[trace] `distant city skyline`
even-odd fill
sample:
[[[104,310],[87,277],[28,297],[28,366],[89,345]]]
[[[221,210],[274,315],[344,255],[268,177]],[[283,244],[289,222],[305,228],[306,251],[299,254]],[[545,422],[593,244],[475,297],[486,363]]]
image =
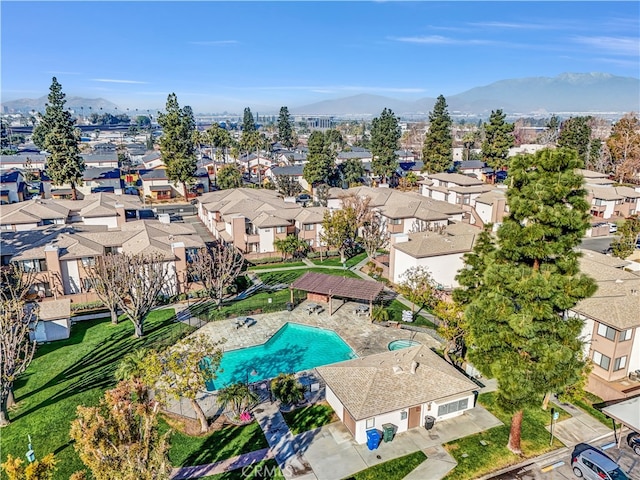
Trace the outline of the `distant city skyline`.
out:
[[[254,112],[301,105],[363,93],[408,100],[454,94],[503,79],[529,77],[553,77],[565,72],[602,72],[634,78],[640,77],[640,7],[638,2],[170,2],[50,2],[3,1],[1,21],[1,102],[47,95],[52,77],[56,76],[67,96],[105,99],[124,108],[163,109],[169,93],[175,92],[181,105],[191,105],[196,112],[237,112],[249,106]]]

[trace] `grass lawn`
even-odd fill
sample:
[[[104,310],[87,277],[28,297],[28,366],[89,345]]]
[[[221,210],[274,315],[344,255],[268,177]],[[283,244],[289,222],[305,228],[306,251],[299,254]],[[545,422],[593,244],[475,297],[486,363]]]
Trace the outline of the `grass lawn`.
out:
[[[234,426],[226,427],[203,436],[191,436],[175,431],[171,434],[169,457],[172,466],[191,466],[212,463],[239,455],[268,447],[267,441],[257,421],[244,426]],[[161,426],[161,431],[165,431],[169,428],[167,424],[163,422]]]
[[[289,284],[296,280],[307,272],[312,272],[346,277],[349,278],[361,278],[356,274],[349,270],[344,270],[320,268],[302,268],[297,270],[273,272],[258,273],[259,278],[266,284],[271,285],[275,285],[280,283]]]
[[[326,258],[321,261],[320,258],[316,258],[312,259],[313,263],[320,266],[343,266],[339,256],[337,257],[332,257]],[[348,268],[356,265],[363,260],[367,258],[366,251],[348,259],[345,262]]]
[[[23,459],[30,434],[37,459],[53,451],[58,462],[55,479],[68,479],[74,471],[84,468],[71,443],[69,436],[70,422],[75,418],[77,405],[95,405],[105,390],[115,385],[113,374],[120,360],[126,353],[142,347],[156,347],[173,344],[191,329],[175,320],[173,308],[151,312],[145,323],[146,336],[141,339],[134,338],[134,328],[129,320],[114,326],[106,319],[79,322],[73,325],[69,339],[46,344],[39,347],[36,356],[27,370],[15,383],[15,396],[19,406],[10,412],[11,424],[1,430],[0,448],[3,462],[9,453]]]
[[[344,480],[401,480],[427,459],[426,455],[421,451],[420,451],[376,465],[360,472]]]
[[[300,433],[318,428],[338,420],[337,416],[331,407],[328,404],[321,403],[297,409],[290,412],[283,413],[284,418],[292,433],[296,435]]]
[[[416,315],[413,322],[402,322],[402,312],[405,310],[410,310],[410,307],[403,304],[397,300],[393,300],[385,304],[385,309],[389,312],[389,321],[394,321],[401,322],[402,324],[419,326],[436,329],[436,327],[433,323],[428,320],[420,315]]]
[[[464,480],[477,478],[488,473],[520,462],[526,458],[530,458],[564,446],[561,442],[554,438],[553,446],[549,446],[550,434],[544,427],[550,424],[551,417],[550,410],[545,411],[540,408],[525,409],[522,425],[522,445],[523,456],[517,456],[510,452],[506,447],[508,441],[510,428],[510,416],[498,410],[495,404],[495,393],[488,393],[479,395],[479,402],[505,424],[471,436],[445,444],[445,449],[454,457],[458,464],[445,478],[445,480]],[[561,414],[559,420],[570,418],[568,414],[557,406],[553,407]],[[482,445],[479,441],[484,441],[487,445]]]
[[[586,412],[590,415],[595,418],[608,427],[612,429],[612,424],[611,419],[607,417],[599,410],[592,405],[597,404],[605,402],[599,397],[589,392],[584,391],[581,398],[575,399],[571,399],[571,403],[576,406],[580,408]]]
[[[210,476],[202,477],[201,480],[284,480],[285,478],[278,466],[277,462],[273,459],[269,459],[255,464],[249,467],[242,468],[219,474]]]
[[[282,262],[266,264],[262,264],[249,267],[247,270],[252,271],[268,269],[273,268],[296,267],[301,267],[307,265],[301,261],[295,262]]]

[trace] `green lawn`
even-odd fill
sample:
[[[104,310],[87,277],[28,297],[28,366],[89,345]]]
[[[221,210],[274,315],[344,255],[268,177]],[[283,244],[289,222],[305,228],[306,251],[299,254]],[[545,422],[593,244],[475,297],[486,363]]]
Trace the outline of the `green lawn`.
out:
[[[337,266],[341,267],[343,266],[339,256],[337,257],[332,257],[326,258],[321,261],[320,258],[315,258],[311,261],[315,264],[321,266]],[[364,252],[347,259],[345,262],[348,268],[356,265],[362,261],[367,258],[367,254]]]
[[[526,458],[530,458],[564,446],[559,440],[555,439],[552,447],[550,444],[550,434],[544,427],[550,424],[551,416],[550,411],[545,411],[540,408],[525,409],[522,427],[522,439],[521,444],[524,456],[517,456],[510,452],[506,447],[508,441],[510,428],[510,415],[501,412],[495,405],[495,393],[488,393],[479,395],[479,402],[505,424],[446,444],[445,449],[454,457],[458,464],[445,478],[445,480],[461,480],[474,479],[488,473],[520,462]],[[570,416],[563,410],[554,405],[554,407],[560,414],[559,421]],[[487,445],[480,444],[483,440]]]
[[[295,262],[282,262],[265,264],[255,265],[248,268],[249,271],[253,271],[260,270],[275,268],[298,267],[301,267],[307,265],[301,261]]]
[[[401,480],[427,459],[426,455],[421,451],[420,451],[376,465],[347,478],[346,480]]]
[[[400,322],[407,325],[413,325],[436,329],[435,325],[424,317],[420,315],[416,315],[413,322],[402,322],[402,312],[405,310],[411,310],[411,308],[403,304],[397,300],[392,300],[391,302],[387,302],[384,307],[389,314],[389,321],[395,321]]]
[[[284,480],[285,478],[278,466],[277,462],[273,459],[269,459],[261,462],[259,462],[254,465],[211,476],[202,477],[201,480]]]
[[[174,466],[192,466],[212,463],[239,455],[268,447],[267,441],[257,421],[244,426],[232,426],[221,429],[204,436],[189,436],[177,431],[173,432],[170,439],[171,447],[169,454],[170,463]],[[161,426],[161,431],[166,431],[169,427],[164,421]]]
[[[569,400],[572,404],[580,408],[595,418],[608,427],[612,429],[612,423],[611,419],[607,417],[599,410],[592,405],[597,404],[605,403],[601,398],[595,395],[588,392],[584,391],[581,398]]]
[[[131,321],[124,321],[114,326],[106,319],[79,322],[73,325],[70,338],[40,346],[28,370],[16,381],[15,394],[19,406],[10,412],[11,424],[1,430],[0,449],[2,453],[1,462],[9,453],[22,459],[27,449],[28,437],[30,433],[37,459],[53,451],[59,464],[55,479],[68,479],[73,472],[84,467],[72,446],[69,436],[70,421],[75,418],[77,405],[95,405],[105,390],[115,385],[113,374],[121,358],[127,353],[141,347],[156,347],[173,344],[190,330],[184,324],[176,323],[173,308],[151,312],[145,324],[146,336],[139,340],[133,336],[134,330]]]
[[[320,403],[283,413],[284,418],[292,433],[296,435],[300,433],[318,428],[338,420],[337,416],[329,405]]]

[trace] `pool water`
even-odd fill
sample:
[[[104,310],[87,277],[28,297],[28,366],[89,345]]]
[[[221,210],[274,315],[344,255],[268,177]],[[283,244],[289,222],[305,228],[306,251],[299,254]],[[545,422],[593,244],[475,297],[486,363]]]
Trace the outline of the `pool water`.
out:
[[[397,340],[393,341],[388,344],[388,349],[392,351],[410,347],[420,345],[420,343],[416,341],[412,340],[408,340],[400,339],[402,340]]]
[[[275,377],[280,373],[292,373],[346,360],[356,357],[355,353],[342,339],[337,333],[329,330],[292,323],[287,323],[281,328],[264,344],[251,347],[228,351],[223,354],[216,378],[213,382],[207,384],[207,391],[213,391],[238,382],[247,382],[252,383]]]

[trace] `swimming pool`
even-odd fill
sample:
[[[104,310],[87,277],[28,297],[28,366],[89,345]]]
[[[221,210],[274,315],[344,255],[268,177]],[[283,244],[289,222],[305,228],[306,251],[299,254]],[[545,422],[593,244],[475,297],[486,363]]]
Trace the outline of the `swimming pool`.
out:
[[[292,373],[346,360],[356,357],[355,353],[342,339],[338,334],[333,331],[294,323],[286,323],[264,344],[225,352],[222,357],[217,378],[207,385],[207,391],[214,391],[234,383],[245,382],[252,383],[275,377],[280,373]]]
[[[388,349],[392,351],[410,347],[420,345],[420,342],[414,341],[415,340],[410,340],[400,339],[402,340],[397,340],[393,341],[388,344]]]

